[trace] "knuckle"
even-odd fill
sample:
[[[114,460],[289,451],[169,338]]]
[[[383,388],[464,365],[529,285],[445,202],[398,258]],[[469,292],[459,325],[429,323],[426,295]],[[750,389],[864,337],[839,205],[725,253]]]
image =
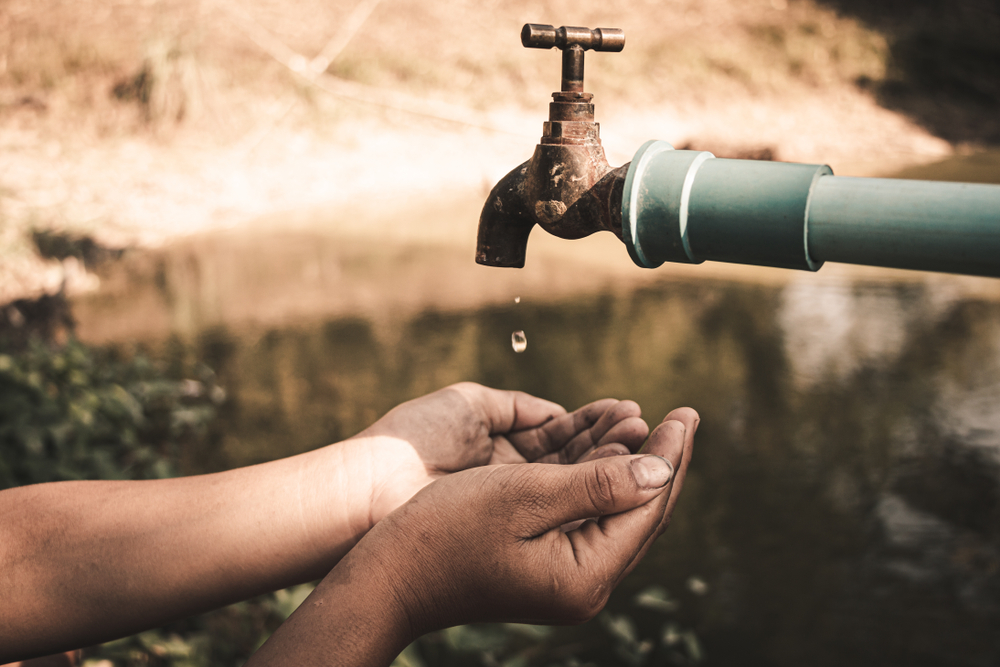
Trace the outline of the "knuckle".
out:
[[[586,486],[590,501],[599,514],[609,513],[615,506],[616,499],[615,494],[617,477],[614,473],[612,467],[600,460],[595,467],[593,473],[589,478]]]
[[[594,617],[603,610],[609,599],[611,592],[611,584],[605,580],[592,587],[584,602],[584,611],[588,620]]]
[[[477,392],[483,389],[483,385],[474,382],[466,381],[462,381],[448,386],[447,389],[452,389],[464,393],[472,393]]]

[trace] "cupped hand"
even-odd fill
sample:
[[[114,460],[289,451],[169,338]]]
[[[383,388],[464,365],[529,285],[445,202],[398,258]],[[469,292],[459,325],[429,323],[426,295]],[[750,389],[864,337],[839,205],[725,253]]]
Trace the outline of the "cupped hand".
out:
[[[449,474],[480,466],[519,463],[576,463],[614,454],[626,454],[639,449],[649,433],[637,403],[612,399],[598,400],[570,413],[557,404],[521,392],[496,390],[472,383],[459,383],[400,405],[353,439],[365,439],[372,479],[371,525],[375,524],[433,481]]]
[[[588,620],[603,608],[611,591],[636,566],[656,538],[666,529],[689,465],[698,416],[692,409],[674,410],[654,432],[641,455],[606,457],[573,466],[525,465],[473,469],[436,481],[379,524],[359,544],[357,558],[364,559],[367,553],[389,565],[396,592],[414,634],[466,622],[512,621],[540,623],[574,623]],[[560,530],[561,524],[597,516],[569,533]]]

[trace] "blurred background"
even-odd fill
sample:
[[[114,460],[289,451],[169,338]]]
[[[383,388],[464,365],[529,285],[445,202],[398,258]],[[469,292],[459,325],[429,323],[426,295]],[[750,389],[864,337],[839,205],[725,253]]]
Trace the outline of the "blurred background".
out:
[[[621,165],[649,138],[735,157],[830,164],[836,174],[1000,183],[1000,9],[995,0],[637,0],[510,2],[450,0],[0,0],[0,488],[56,479],[157,477],[214,471],[286,456],[351,436],[398,403],[462,379],[534,393],[572,408],[605,396],[636,399],[651,425],[678,404],[693,405],[703,416],[697,455],[671,530],[595,621],[578,628],[471,626],[434,633],[407,649],[397,665],[992,665],[1000,661],[1000,288],[996,280],[828,265],[817,274],[712,264],[643,270],[632,265],[620,241],[604,234],[573,242],[533,234],[524,270],[479,267],[473,261],[479,209],[496,180],[530,156],[560,78],[557,52],[522,49],[518,33],[525,22],[624,28],[624,52],[588,54],[586,76],[610,163]],[[312,589],[305,585],[82,652],[87,665],[239,665]],[[512,330],[524,330],[528,349],[516,355],[509,344]]]

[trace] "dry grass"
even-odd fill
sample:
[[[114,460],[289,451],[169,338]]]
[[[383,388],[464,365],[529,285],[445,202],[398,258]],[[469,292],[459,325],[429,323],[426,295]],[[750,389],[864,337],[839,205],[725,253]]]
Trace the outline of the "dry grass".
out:
[[[340,79],[459,107],[458,114],[508,129],[515,137],[473,130],[331,96],[285,66],[297,58],[304,65],[323,49],[358,4],[347,0],[0,0],[0,257],[0,300],[51,289],[68,270],[35,257],[24,237],[32,227],[65,228],[116,244],[151,243],[211,227],[230,226],[270,212],[411,192],[478,190],[528,156],[559,75],[558,54],[520,48],[519,27],[528,21],[625,28],[629,43],[623,54],[589,54],[586,87],[596,93],[610,161],[626,162],[640,142],[653,136],[705,146],[766,147],[783,159],[847,163],[861,153],[882,166],[926,161],[948,150],[900,116],[884,111],[854,82],[879,80],[886,71],[887,48],[884,36],[811,0],[719,0],[659,2],[644,0],[472,1],[383,0],[326,71]],[[256,32],[278,42],[293,56],[283,66],[250,37]],[[93,284],[70,269],[70,286]],[[466,221],[454,221],[453,234],[465,234]]]
[[[807,0],[789,3],[784,0],[709,0],[705,2],[499,2],[384,0],[328,72],[350,80],[430,95],[473,106],[537,106],[559,79],[557,55],[521,49],[517,40],[523,22],[557,20],[566,24],[613,25],[625,28],[629,39],[627,55],[591,54],[588,74],[592,87],[610,98],[646,104],[672,98],[676,92],[728,88],[755,93],[781,90],[790,85],[831,85],[883,77],[887,47],[882,36]],[[102,109],[112,101],[115,85],[126,88],[146,72],[148,96],[118,95],[154,108],[151,115],[172,120],[193,114],[178,110],[204,96],[206,89],[246,88],[257,94],[283,95],[298,92],[295,80],[246,37],[241,27],[244,16],[308,58],[320,51],[356,4],[350,1],[202,0],[5,0],[0,20],[0,86],[10,106],[12,97],[65,97],[74,110]],[[156,98],[183,97],[179,102]]]

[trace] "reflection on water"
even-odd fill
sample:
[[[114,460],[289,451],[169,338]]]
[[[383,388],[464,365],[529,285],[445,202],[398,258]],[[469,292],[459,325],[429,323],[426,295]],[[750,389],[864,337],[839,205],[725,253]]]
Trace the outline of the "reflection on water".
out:
[[[196,354],[216,369],[231,398],[224,414],[224,434],[216,451],[189,453],[190,469],[214,469],[283,456],[349,436],[401,401],[461,379],[528,391],[573,407],[602,396],[634,397],[652,422],[681,403],[695,406],[703,416],[695,462],[671,531],[624,586],[611,606],[622,604],[651,581],[662,584],[681,601],[682,622],[696,630],[711,664],[836,665],[993,664],[1000,659],[1000,399],[1000,302],[958,296],[935,283],[860,283],[802,274],[784,286],[702,281],[663,283],[625,293],[605,293],[546,304],[531,302],[449,312],[430,310],[386,323],[356,317],[261,331],[212,328],[183,344],[177,340],[154,347],[167,359]],[[535,333],[525,353],[512,356],[507,337],[516,324]]]

